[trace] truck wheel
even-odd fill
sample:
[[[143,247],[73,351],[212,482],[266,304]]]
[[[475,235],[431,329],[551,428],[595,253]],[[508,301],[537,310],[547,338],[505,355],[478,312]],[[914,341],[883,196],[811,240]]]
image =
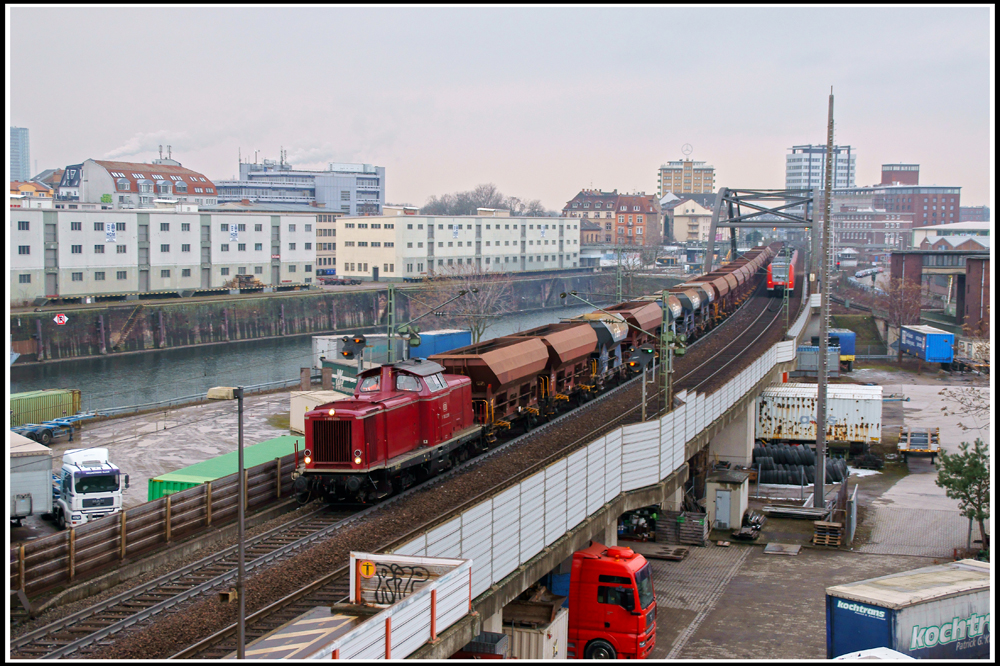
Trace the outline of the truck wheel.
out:
[[[38,436],[38,440],[42,445],[48,446],[51,442],[53,438],[53,433],[49,430],[43,430]]]
[[[587,659],[616,659],[617,657],[614,647],[606,641],[598,639],[590,643],[586,648],[584,656]]]
[[[59,530],[64,530],[66,527],[66,522],[64,514],[62,510],[58,509],[56,512],[56,524]]]

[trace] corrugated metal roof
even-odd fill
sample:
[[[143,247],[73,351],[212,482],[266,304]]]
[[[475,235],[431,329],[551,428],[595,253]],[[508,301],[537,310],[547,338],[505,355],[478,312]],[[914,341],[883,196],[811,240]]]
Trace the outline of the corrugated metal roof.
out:
[[[157,477],[153,481],[170,481],[190,483],[202,483],[227,476],[238,471],[238,452],[234,451]],[[299,452],[305,448],[305,440],[303,436],[282,436],[244,448],[244,465],[246,469],[294,452],[297,439]]]
[[[872,604],[885,608],[899,609],[936,599],[966,592],[990,588],[990,564],[967,559],[942,565],[938,565],[826,588],[826,594],[840,598]]]
[[[926,334],[950,334],[949,332],[929,325],[904,325],[902,328]]]
[[[843,399],[861,399],[882,400],[883,386],[869,386],[854,384],[828,384],[828,396]],[[816,384],[796,383],[786,383],[766,387],[760,395],[768,397],[798,397],[813,398],[817,396],[818,388]]]

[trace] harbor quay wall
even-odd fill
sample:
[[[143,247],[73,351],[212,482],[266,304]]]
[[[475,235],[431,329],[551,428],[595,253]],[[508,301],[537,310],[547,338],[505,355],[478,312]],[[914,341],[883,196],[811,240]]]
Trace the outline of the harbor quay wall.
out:
[[[134,301],[68,307],[62,310],[49,307],[43,311],[10,313],[11,350],[21,354],[18,364],[57,361],[123,353],[130,353],[258,339],[325,334],[388,324],[386,287],[373,285],[372,289],[291,292],[282,294],[251,294],[209,299]],[[577,304],[576,299],[561,299],[560,293],[575,290],[590,301],[607,303],[614,299],[601,296],[615,293],[615,274],[606,272],[598,274],[571,275],[511,281],[511,298],[517,310],[536,310]],[[396,322],[402,323],[424,312],[425,307],[415,302],[411,307],[410,294],[424,304],[429,296],[448,297],[438,284],[431,295],[426,287],[396,287]],[[631,280],[631,292],[636,296],[680,283],[680,279],[638,275]],[[67,322],[58,325],[54,317],[61,312],[67,315]]]

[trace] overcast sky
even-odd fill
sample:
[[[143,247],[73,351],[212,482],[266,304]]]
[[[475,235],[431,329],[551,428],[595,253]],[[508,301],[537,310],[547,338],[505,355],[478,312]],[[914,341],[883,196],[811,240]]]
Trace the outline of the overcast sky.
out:
[[[834,86],[837,144],[849,144],[857,155],[857,185],[878,183],[882,163],[919,163],[921,184],[961,186],[963,205],[991,205],[993,126],[992,9],[984,7],[786,8],[644,7],[221,8],[7,8],[7,111],[9,124],[29,128],[33,173],[93,158],[148,162],[157,156],[158,144],[171,144],[175,160],[216,180],[238,175],[238,152],[277,160],[282,146],[295,168],[325,168],[329,162],[362,162],[386,167],[387,202],[421,205],[430,197],[493,181],[504,194],[535,199],[555,211],[583,187],[655,193],[659,165],[682,158],[681,145],[692,144],[692,158],[716,166],[716,185],[737,188],[783,188],[785,156],[791,145],[826,142],[828,92]]]

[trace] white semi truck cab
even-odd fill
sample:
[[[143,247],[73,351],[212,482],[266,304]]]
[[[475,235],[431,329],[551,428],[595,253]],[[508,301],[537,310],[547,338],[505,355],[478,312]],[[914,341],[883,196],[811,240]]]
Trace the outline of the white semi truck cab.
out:
[[[61,529],[67,526],[77,527],[87,522],[122,511],[122,494],[129,484],[129,475],[121,475],[121,470],[109,460],[107,448],[70,449],[64,453],[62,466],[58,479],[54,481],[54,494],[53,511],[57,524]]]

